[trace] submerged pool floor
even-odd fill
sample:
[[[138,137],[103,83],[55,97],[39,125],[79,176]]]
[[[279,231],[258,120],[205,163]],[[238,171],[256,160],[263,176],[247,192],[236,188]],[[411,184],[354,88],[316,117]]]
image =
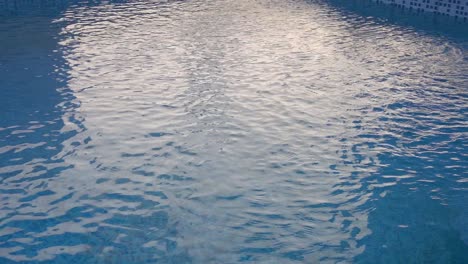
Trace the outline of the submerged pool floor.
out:
[[[0,263],[430,263],[468,263],[468,101],[468,37],[452,35],[411,24],[405,25],[360,12],[358,6],[340,8],[336,1],[268,0],[143,1],[70,5],[56,12],[0,16]]]

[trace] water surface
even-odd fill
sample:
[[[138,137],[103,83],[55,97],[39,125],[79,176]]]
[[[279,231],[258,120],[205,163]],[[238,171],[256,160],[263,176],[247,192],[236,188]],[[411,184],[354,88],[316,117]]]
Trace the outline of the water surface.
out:
[[[243,0],[141,1],[87,3],[59,1],[27,8],[6,1],[0,19],[0,263],[8,263],[452,263],[468,263],[467,147],[468,137],[468,43],[467,24],[418,16],[413,18],[399,11],[388,16],[382,6],[373,7],[380,13],[369,16],[366,5],[342,5],[340,1]]]

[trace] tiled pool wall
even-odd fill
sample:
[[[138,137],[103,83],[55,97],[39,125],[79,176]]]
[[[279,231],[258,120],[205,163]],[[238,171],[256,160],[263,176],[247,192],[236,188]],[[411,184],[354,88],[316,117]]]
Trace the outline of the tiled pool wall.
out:
[[[468,21],[468,0],[374,0],[374,1],[386,4],[388,4],[417,11],[427,12],[459,18],[465,21]]]

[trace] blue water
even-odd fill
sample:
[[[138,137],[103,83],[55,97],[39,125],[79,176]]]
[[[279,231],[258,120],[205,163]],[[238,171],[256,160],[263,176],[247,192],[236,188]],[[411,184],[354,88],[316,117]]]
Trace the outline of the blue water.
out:
[[[468,263],[468,23],[376,5],[366,1],[243,0],[137,1],[29,1],[1,0],[0,11],[0,263],[434,263]]]

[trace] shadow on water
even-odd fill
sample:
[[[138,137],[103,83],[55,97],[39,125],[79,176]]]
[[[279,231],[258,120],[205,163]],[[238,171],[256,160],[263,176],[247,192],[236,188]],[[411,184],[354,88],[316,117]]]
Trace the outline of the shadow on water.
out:
[[[344,19],[350,15],[358,15],[360,18],[369,22],[385,24],[392,24],[397,26],[401,26],[416,30],[427,34],[447,37],[464,42],[468,41],[468,22],[450,17],[424,12],[419,12],[388,5],[370,0],[325,0],[324,2],[339,11],[343,13]]]
[[[440,79],[433,77],[443,89],[437,89],[422,82],[413,88],[408,98],[399,100],[377,109],[366,109],[372,112],[381,112],[382,116],[378,120],[379,127],[374,133],[358,135],[368,140],[368,144],[352,146],[352,149],[380,148],[378,170],[362,180],[359,192],[372,194],[370,199],[358,209],[369,213],[368,226],[372,233],[359,240],[359,246],[365,250],[353,260],[357,263],[468,263],[468,257],[468,208],[465,202],[468,198],[466,193],[467,183],[466,179],[468,167],[466,162],[467,144],[467,130],[464,123],[468,118],[466,113],[467,83],[466,75],[458,75],[461,69],[452,69],[453,76],[444,76]],[[465,46],[468,39],[468,24],[446,17],[439,17],[425,13],[416,13],[368,1],[352,1],[328,0],[330,5],[358,28],[361,20],[376,26],[390,24],[432,37],[438,37]],[[388,87],[396,99],[403,87]],[[358,119],[358,130],[367,124]],[[360,156],[357,150],[354,161],[360,164]],[[368,112],[362,112],[363,120]],[[413,98],[421,99],[416,102]],[[368,164],[362,166],[364,170]]]
[[[40,158],[54,158],[61,150],[63,141],[75,135],[79,130],[63,131],[65,124],[64,116],[69,116],[78,106],[72,93],[67,87],[67,73],[68,66],[58,50],[57,38],[62,25],[51,23],[53,17],[46,16],[42,13],[28,5],[26,9],[31,16],[22,16],[12,15],[0,16],[0,76],[0,97],[2,101],[0,105],[1,121],[0,119],[1,150],[0,162],[2,166],[12,166],[25,163]],[[14,173],[8,173],[1,178],[2,183],[8,179],[7,175],[14,175]],[[54,11],[47,9],[49,13],[59,10],[54,8]],[[67,121],[74,123],[79,123],[72,119]],[[21,11],[16,4],[16,10]]]
[[[12,0],[0,0],[0,17],[13,17],[36,16],[53,18],[59,16],[61,12],[65,11],[68,7],[73,6],[95,6],[103,4],[112,3],[126,3],[128,0],[113,0],[111,1],[91,0],[34,0],[30,1]]]
[[[51,23],[55,14],[61,10],[56,5],[52,8],[38,9],[31,5],[38,2],[3,1],[1,6],[0,27],[0,141],[0,192],[2,196],[0,208],[0,227],[2,231],[0,235],[0,262],[5,263],[12,261],[27,261],[28,257],[34,258],[42,247],[46,248],[52,241],[47,242],[39,237],[33,245],[27,241],[28,231],[40,232],[55,224],[56,219],[45,219],[46,212],[34,210],[34,200],[55,194],[45,187],[54,179],[71,167],[63,163],[63,158],[60,154],[64,147],[64,142],[83,130],[78,121],[74,119],[74,112],[78,105],[72,93],[67,87],[67,64],[58,51],[57,37],[62,25]]]
[[[82,179],[72,177],[71,171],[84,165],[71,163],[67,159],[80,149],[86,148],[94,140],[87,134],[84,119],[80,114],[80,103],[68,85],[71,79],[69,75],[70,67],[64,55],[69,47],[60,43],[65,37],[61,30],[68,25],[59,21],[60,16],[73,1],[20,1],[2,0],[0,4],[0,199],[0,263],[40,263],[44,262],[65,263],[94,263],[98,262],[127,263],[141,263],[145,261],[159,261],[181,263],[191,262],[185,255],[167,256],[178,245],[169,239],[175,232],[173,228],[168,228],[169,221],[167,211],[158,208],[159,202],[155,202],[159,197],[162,203],[166,198],[163,193],[153,192],[146,196],[118,194],[109,182],[110,193],[87,193]],[[103,204],[105,200],[120,204],[119,212],[127,205],[139,204],[139,210],[151,209],[150,213],[142,215],[118,213],[114,205]],[[144,243],[156,243],[152,246],[143,247]],[[157,197],[149,199],[150,195]]]
[[[368,148],[387,146],[378,156],[380,169],[361,181],[362,185],[360,192],[373,194],[368,201],[358,209],[369,212],[368,227],[372,233],[359,241],[359,246],[364,248],[364,252],[353,259],[357,263],[467,263],[468,237],[467,223],[468,209],[464,202],[468,198],[465,191],[467,186],[465,181],[467,166],[463,156],[466,151],[464,128],[446,128],[439,130],[438,125],[429,124],[424,127],[418,127],[418,131],[403,124],[393,123],[390,117],[387,124],[387,131],[389,135],[376,140],[382,131],[361,136],[369,139]],[[420,105],[405,105],[393,104],[388,107],[394,107],[405,112],[394,119],[410,117],[412,113],[427,107]],[[432,135],[420,136],[421,131],[434,131]],[[445,120],[447,127],[452,120]],[[358,149],[364,146],[353,146]]]

